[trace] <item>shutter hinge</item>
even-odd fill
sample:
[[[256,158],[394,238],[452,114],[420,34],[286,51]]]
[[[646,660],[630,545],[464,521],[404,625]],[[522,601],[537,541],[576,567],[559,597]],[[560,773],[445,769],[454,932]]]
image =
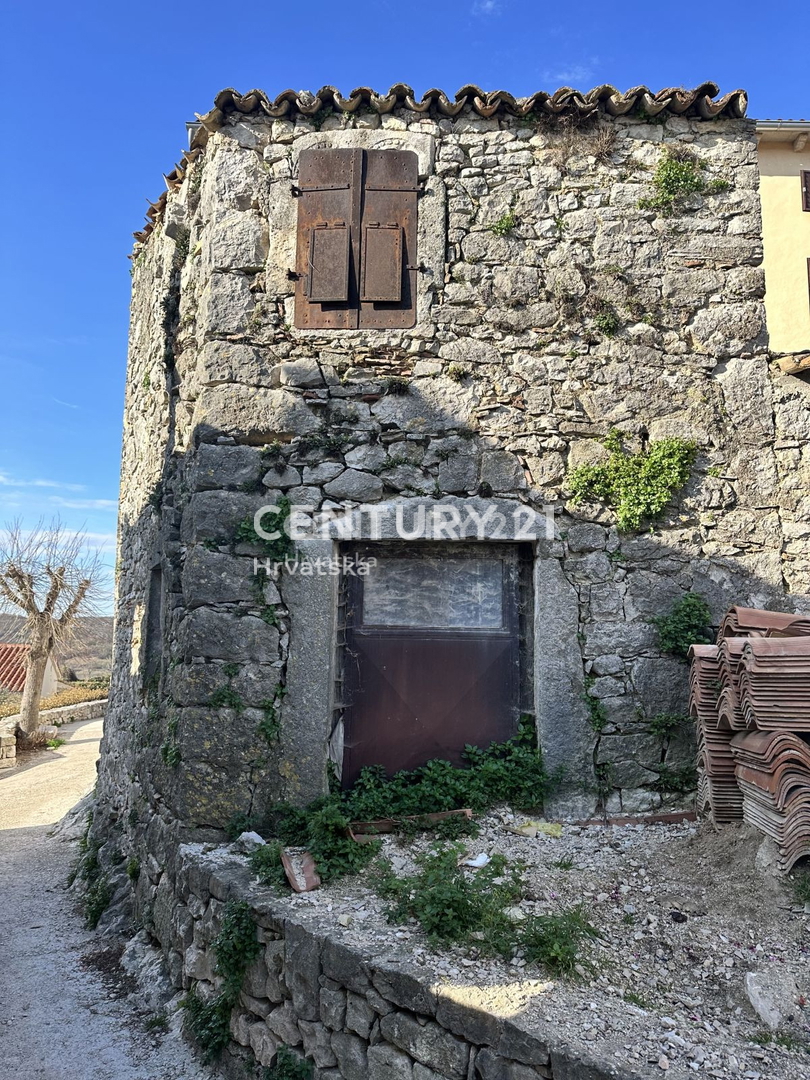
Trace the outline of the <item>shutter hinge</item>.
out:
[[[294,198],[298,198],[302,195],[302,191],[297,185],[293,184],[290,189],[291,193]]]

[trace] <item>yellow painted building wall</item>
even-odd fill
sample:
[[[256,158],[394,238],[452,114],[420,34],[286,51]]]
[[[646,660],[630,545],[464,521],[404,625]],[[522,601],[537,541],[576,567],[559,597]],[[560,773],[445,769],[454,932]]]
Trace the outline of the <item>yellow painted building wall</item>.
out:
[[[801,170],[810,171],[810,141],[803,151],[795,153],[791,142],[770,142],[762,140],[759,145],[760,191],[762,208],[764,259],[766,286],[765,304],[771,350],[782,353],[810,352],[810,282],[808,278],[808,259],[810,255],[810,213],[802,210]]]

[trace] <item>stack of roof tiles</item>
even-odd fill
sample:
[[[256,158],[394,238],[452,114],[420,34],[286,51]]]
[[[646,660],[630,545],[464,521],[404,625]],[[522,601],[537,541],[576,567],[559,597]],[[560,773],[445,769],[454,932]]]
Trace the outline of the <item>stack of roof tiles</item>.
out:
[[[690,713],[697,727],[699,783],[698,808],[719,824],[742,818],[772,838],[779,847],[779,867],[787,872],[801,856],[810,855],[810,617],[733,606],[721,622],[717,645],[694,645],[690,650]]]

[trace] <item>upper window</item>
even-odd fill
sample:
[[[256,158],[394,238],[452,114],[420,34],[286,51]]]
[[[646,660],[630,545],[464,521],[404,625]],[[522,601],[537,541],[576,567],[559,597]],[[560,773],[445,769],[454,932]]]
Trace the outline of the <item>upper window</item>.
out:
[[[804,211],[810,212],[810,171],[802,171],[801,174],[802,200],[802,207]]]
[[[412,151],[343,149],[302,151],[299,162],[295,319],[297,328],[409,328],[416,322],[418,158]]]

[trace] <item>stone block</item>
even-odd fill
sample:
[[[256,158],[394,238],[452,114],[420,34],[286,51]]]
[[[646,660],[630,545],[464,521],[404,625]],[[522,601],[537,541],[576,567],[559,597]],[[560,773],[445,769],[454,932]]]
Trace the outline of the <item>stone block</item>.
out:
[[[568,528],[565,539],[570,552],[584,553],[605,550],[607,535],[607,530],[600,525],[589,523],[575,523]]]
[[[291,1001],[286,1001],[285,1003],[277,1007],[271,1012],[266,1021],[268,1028],[286,1045],[292,1047],[301,1045],[303,1039],[297,1024],[295,1010]]]
[[[767,347],[767,339],[764,329],[764,310],[761,303],[756,300],[733,304],[714,304],[698,311],[689,326],[694,351],[707,354],[720,359],[738,356],[742,352],[760,352]]]
[[[284,999],[286,987],[283,981],[283,973],[285,949],[285,944],[283,940],[272,940],[265,943],[265,963],[267,970],[267,979],[264,994],[271,1002],[276,1003],[280,1002]]]
[[[224,383],[239,383],[249,386],[257,386],[270,387],[279,384],[275,374],[277,362],[272,354],[254,347],[221,340],[214,340],[205,343],[199,353],[197,367],[197,377],[201,385],[212,386]]]
[[[480,1045],[497,1046],[501,1033],[501,1021],[497,1016],[481,1008],[479,1004],[473,1004],[474,998],[465,1002],[463,988],[454,988],[452,997],[441,994],[438,999],[436,1015],[437,1022],[443,1027],[470,1042]]]
[[[634,661],[631,671],[631,678],[637,694],[643,705],[646,715],[651,716],[657,713],[665,713],[685,715],[688,711],[688,668],[684,663],[673,657],[642,657]]]
[[[266,488],[278,491],[283,491],[301,484],[301,473],[295,468],[286,464],[280,471],[275,466],[265,473],[262,478],[262,482]]]
[[[349,992],[347,1000],[345,1027],[367,1041],[370,1036],[371,1028],[376,1018],[376,1013],[364,996]]]
[[[325,484],[324,489],[329,496],[339,500],[346,499],[359,502],[370,502],[379,500],[382,496],[384,488],[382,480],[375,475],[352,469],[346,469],[333,480]]]
[[[255,513],[267,500],[266,495],[249,495],[238,492],[216,491],[203,491],[191,496],[183,512],[181,523],[181,538],[184,544],[196,544],[208,541],[225,544],[232,543],[239,525],[246,520],[252,521]]]
[[[476,454],[472,448],[469,452],[460,452],[440,462],[438,476],[438,485],[441,491],[451,494],[472,491],[478,486],[478,463]]]
[[[367,1080],[368,1075],[367,1054],[367,1044],[362,1040],[351,1034],[343,1032],[334,1032],[331,1037],[331,1045],[338,1062],[341,1076],[346,1080]]]
[[[309,485],[317,485],[324,484],[332,480],[341,475],[345,471],[343,465],[338,462],[325,461],[313,466],[305,466],[303,472],[303,483]]]
[[[338,1061],[331,1044],[331,1032],[321,1023],[299,1019],[298,1025],[302,1034],[304,1054],[313,1061],[318,1068],[330,1068],[337,1065]]]
[[[402,1049],[418,1062],[439,1072],[450,1080],[467,1080],[470,1049],[467,1043],[451,1034],[434,1022],[420,1024],[413,1015],[395,1012],[381,1018],[380,1029],[383,1038]]]
[[[292,997],[297,1014],[302,1019],[313,1021],[319,1019],[319,979],[321,972],[321,944],[320,939],[301,926],[288,922],[285,928],[285,980]]]
[[[475,1059],[475,1076],[481,1080],[538,1080],[539,1073],[536,1066],[508,1060],[486,1046],[479,1051]]]
[[[363,471],[373,471],[379,469],[387,459],[387,453],[384,447],[377,444],[370,445],[366,444],[349,450],[345,455],[346,464],[351,468]]]
[[[481,463],[481,481],[490,485],[495,492],[507,492],[523,489],[528,485],[523,468],[515,455],[506,451],[483,451]]]
[[[277,1050],[282,1041],[264,1022],[251,1024],[248,1030],[249,1043],[254,1054],[260,1065],[265,1066],[271,1065]]]
[[[254,208],[263,182],[262,170],[257,155],[235,152],[229,147],[218,145],[213,154],[206,154],[200,193],[201,206],[206,220],[222,218],[230,210],[244,211]],[[249,131],[245,125],[237,125],[223,133],[226,138],[234,139],[238,127],[242,129],[242,137],[255,142],[257,137],[255,131]]]
[[[333,1030],[342,1030],[346,1024],[347,994],[346,990],[321,988],[319,998],[321,1019],[325,1025]]]
[[[201,326],[206,334],[233,334],[242,333],[247,330],[250,317],[254,307],[254,301],[247,278],[241,274],[228,274],[214,273],[210,278],[200,297],[198,317]]]
[[[248,969],[244,977],[242,988],[244,992],[255,998],[260,999],[265,996],[266,983],[268,975],[266,961],[264,955],[260,955]]]
[[[271,389],[230,384],[204,388],[196,401],[192,417],[193,437],[199,442],[215,442],[218,437],[229,436],[254,445],[268,444],[275,441],[287,442],[296,434],[303,435],[319,429],[319,420],[298,395],[284,389]]]
[[[293,361],[281,363],[276,371],[279,384],[303,388],[309,388],[320,387],[324,385],[324,379],[320,366],[315,359],[301,359]]]
[[[503,1024],[502,1034],[498,1046],[498,1053],[506,1058],[514,1059],[525,1064],[545,1066],[550,1062],[549,1049],[546,1043],[506,1019]]]
[[[195,658],[216,659],[232,663],[256,662],[263,663],[274,660],[278,657],[279,634],[277,629],[256,616],[246,615],[241,617],[205,608],[197,608],[187,614],[180,625],[179,638],[183,654],[188,661]]]
[[[324,975],[350,990],[359,993],[364,993],[371,985],[364,962],[356,952],[333,940],[327,939],[324,943],[321,959]],[[375,979],[375,985],[384,997],[388,995],[377,985]]]
[[[375,966],[372,977],[373,986],[383,998],[402,1008],[426,1015],[435,1015],[437,1004],[436,994],[426,982],[417,969],[409,969],[406,964],[390,965],[380,963]]]
[[[249,446],[227,446],[202,443],[193,454],[188,472],[189,487],[194,491],[203,491],[224,489],[239,490],[245,485],[254,484],[259,478],[263,469],[260,448]]]
[[[205,605],[232,603],[256,603],[256,578],[253,572],[253,559],[208,550],[200,545],[195,545],[187,553],[182,572],[182,584],[185,606],[190,609]]]
[[[412,1080],[413,1072],[413,1064],[411,1060],[405,1053],[386,1043],[382,1042],[369,1048],[367,1056],[368,1080]]]
[[[214,270],[260,270],[263,266],[268,253],[268,236],[266,223],[257,211],[245,211],[226,215],[206,228],[203,243],[203,264]]]

